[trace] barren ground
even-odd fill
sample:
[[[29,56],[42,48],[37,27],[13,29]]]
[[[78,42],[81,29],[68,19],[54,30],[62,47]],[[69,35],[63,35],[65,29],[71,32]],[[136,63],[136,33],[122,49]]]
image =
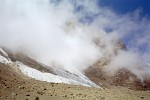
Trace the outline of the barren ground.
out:
[[[92,88],[88,87],[80,86],[65,84],[50,83],[46,82],[37,81],[33,79],[28,78],[23,75],[17,70],[9,66],[2,64],[0,64],[0,100],[150,100],[150,91],[135,91],[122,87],[117,86],[110,89],[104,89]]]

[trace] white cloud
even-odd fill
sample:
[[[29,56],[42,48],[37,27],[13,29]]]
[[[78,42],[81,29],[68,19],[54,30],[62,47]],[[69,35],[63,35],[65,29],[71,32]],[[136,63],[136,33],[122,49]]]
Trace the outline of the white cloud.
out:
[[[48,0],[27,0],[23,1],[19,0],[1,0],[0,3],[0,45],[15,51],[19,50],[37,59],[44,63],[49,65],[53,64],[60,67],[61,66],[68,70],[82,70],[93,64],[103,56],[113,56],[112,65],[109,65],[111,69],[113,64],[115,67],[123,65],[130,66],[134,67],[134,64],[140,60],[135,57],[137,56],[143,59],[149,59],[150,52],[143,53],[138,51],[138,48],[140,46],[147,43],[147,49],[150,50],[149,42],[150,38],[149,34],[150,30],[149,19],[145,18],[140,18],[139,14],[140,10],[123,15],[118,15],[109,9],[108,8],[98,7],[96,4],[96,0],[92,1],[90,0],[78,1],[80,0],[75,1],[77,6],[79,5],[84,8],[79,12],[75,10],[75,6],[68,1],[64,0],[56,4],[53,3]],[[114,56],[114,52],[115,44],[120,40],[128,36],[129,35],[133,36],[131,41],[129,41],[131,48],[128,48],[128,51],[124,53],[119,53],[118,56]],[[79,21],[81,17],[84,17],[88,15],[94,17],[93,21],[89,24],[84,24]],[[136,54],[132,51],[137,51]],[[120,61],[121,63],[117,62]],[[130,60],[127,59],[130,58]]]

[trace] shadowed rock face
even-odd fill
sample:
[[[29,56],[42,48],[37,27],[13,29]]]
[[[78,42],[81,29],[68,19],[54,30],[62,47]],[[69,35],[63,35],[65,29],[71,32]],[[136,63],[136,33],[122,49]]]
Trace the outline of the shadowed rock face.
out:
[[[105,57],[98,62],[92,66],[85,70],[85,75],[91,80],[98,85],[108,88],[111,88],[111,86],[120,86],[127,87],[134,90],[150,90],[150,80],[148,79],[143,79],[143,81],[137,78],[133,73],[126,69],[122,69],[118,70],[115,74],[111,75],[109,75],[102,69],[109,63],[111,59],[109,58],[105,58]],[[55,74],[52,69],[44,67],[43,66],[43,65],[29,57],[28,56],[21,53],[13,53],[10,51],[5,49],[10,59],[15,62],[15,61],[19,61],[31,67],[41,71]],[[114,48],[114,52],[117,56],[117,52],[120,50],[127,50],[125,45],[121,42],[119,42],[116,46],[115,50]]]
[[[104,72],[105,67],[107,67],[107,65],[111,60],[111,56],[110,58],[104,57],[102,59],[97,62],[97,63],[85,70],[85,75],[94,82],[99,85],[102,85],[98,83],[102,83],[103,86],[107,88],[112,88],[110,87],[111,85],[116,86],[120,86],[127,87],[134,90],[150,90],[150,79],[148,78],[144,78],[146,79],[141,80],[135,75],[130,71],[129,70],[124,68],[120,69],[115,73],[111,75],[110,76],[108,72],[107,74],[105,70]],[[114,50],[114,54],[117,55],[117,52],[120,50],[127,50],[126,47],[123,42],[119,42],[116,44],[116,48]]]
[[[89,69],[85,70],[85,75],[97,84],[100,85],[99,83],[103,83],[101,84],[105,86],[104,87],[108,88],[112,88],[110,87],[111,85],[116,86],[120,86],[127,87],[134,90],[150,90],[150,80],[145,80],[143,81],[139,79],[132,73],[129,70],[125,69],[121,69],[113,75],[112,76],[108,76],[107,73],[103,72],[101,68],[95,67],[90,67]]]

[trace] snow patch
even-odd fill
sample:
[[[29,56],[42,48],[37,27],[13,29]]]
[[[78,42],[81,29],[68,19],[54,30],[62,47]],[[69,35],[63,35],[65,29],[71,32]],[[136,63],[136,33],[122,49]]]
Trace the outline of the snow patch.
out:
[[[70,80],[72,80],[79,83],[83,83],[79,85],[83,85],[84,83],[84,86],[96,87],[99,88],[99,86],[94,83],[85,76],[85,75],[78,71],[75,71],[74,73],[67,71],[57,68],[54,68],[53,71],[55,73],[60,76],[61,76]],[[72,84],[74,84],[73,82]]]
[[[0,62],[5,64],[9,64],[13,62],[9,59],[9,58],[7,53],[1,48],[0,49]]]
[[[27,66],[28,65],[24,65],[24,64],[20,62],[16,62],[19,66],[19,68],[23,74],[27,75],[28,76],[37,80],[45,81],[49,82],[60,83],[69,83],[68,80],[65,79],[59,76],[51,74],[52,73],[47,73],[41,72],[37,70]]]
[[[0,62],[6,64],[6,65],[12,63],[11,61],[0,55]]]
[[[93,86],[94,83],[91,82],[90,84],[88,79],[88,81],[84,79],[80,79],[80,77],[76,78],[78,77],[74,77],[74,78],[75,79],[70,79],[73,78],[73,76],[70,76],[71,78],[67,78],[57,75],[56,75],[49,73],[42,72],[32,68],[26,65],[25,65],[22,63],[18,61],[16,63],[18,64],[19,68],[23,74],[27,75],[28,76],[37,80],[50,82],[59,83],[64,83],[77,85],[81,85],[90,87]],[[69,73],[68,76],[69,77]],[[84,81],[81,81],[82,80]]]
[[[85,75],[80,72],[77,72],[77,71],[73,73],[70,72],[62,69],[50,67],[46,66],[56,74],[51,73],[47,73],[39,71],[26,65],[21,62],[17,61],[16,62],[12,62],[8,55],[4,50],[0,48],[0,62],[5,64],[8,65],[8,64],[10,65],[15,64],[16,66],[16,63],[19,69],[20,69],[22,73],[29,77],[33,78],[37,80],[50,82],[59,83],[64,83],[78,85],[86,86],[91,87],[95,87],[99,88],[99,86],[98,86],[87,78]],[[42,65],[43,67],[45,66],[43,65]]]

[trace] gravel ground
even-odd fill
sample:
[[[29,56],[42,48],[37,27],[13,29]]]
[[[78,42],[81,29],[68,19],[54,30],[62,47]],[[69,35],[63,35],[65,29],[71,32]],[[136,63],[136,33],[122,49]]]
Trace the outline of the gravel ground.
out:
[[[0,100],[150,100],[150,91],[136,91],[128,89],[124,87],[121,87],[117,86],[111,89],[104,89],[92,88],[88,87],[80,86],[65,84],[62,83],[62,84],[53,83],[43,82],[32,79],[29,78],[23,75],[17,70],[16,69],[9,66],[8,65],[0,64]]]

